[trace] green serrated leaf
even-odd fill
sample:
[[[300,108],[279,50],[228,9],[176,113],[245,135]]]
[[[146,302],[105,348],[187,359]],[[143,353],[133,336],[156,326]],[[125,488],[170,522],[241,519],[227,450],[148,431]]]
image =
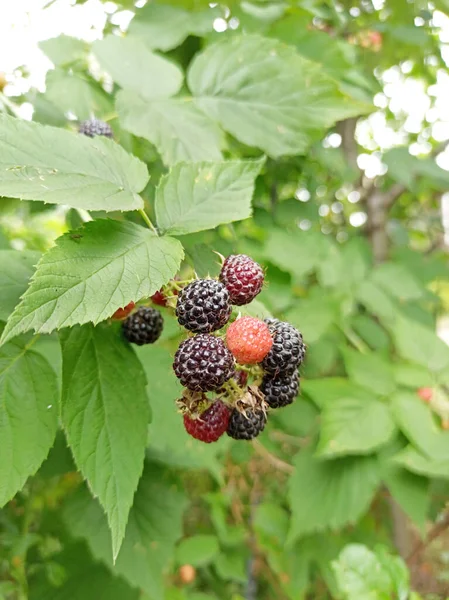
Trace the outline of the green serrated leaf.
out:
[[[97,323],[109,317],[119,308],[145,297],[149,297],[177,273],[183,256],[182,245],[171,237],[159,237],[147,229],[130,222],[98,220],[88,223],[82,228],[59,237],[56,244],[40,261],[29,288],[9,320],[3,333],[2,342],[31,329],[46,334],[56,329],[89,322]]]
[[[338,529],[350,523],[356,523],[367,509],[380,482],[380,471],[377,458],[373,456],[364,457],[342,458],[324,462],[314,457],[310,449],[302,449],[295,459],[295,471],[291,477],[289,485],[289,499],[292,512],[292,521],[288,539],[289,543],[306,534],[327,529]]]
[[[137,12],[129,28],[130,35],[138,37],[143,40],[149,48],[165,51],[178,47],[189,35],[203,35],[212,30],[213,20],[222,13],[216,8],[200,11],[190,12],[182,8],[161,4],[149,3]]]
[[[75,71],[68,71],[60,68],[47,72],[46,83],[46,92],[42,99],[46,101],[40,103],[40,109],[45,108],[46,112],[50,112],[51,120],[46,120],[47,124],[65,125],[67,121],[65,114],[72,113],[80,120],[89,119],[94,113],[98,118],[111,112],[113,108],[111,98],[97,82]],[[62,112],[64,122],[60,123],[54,120],[59,119],[58,111]],[[50,102],[50,106],[45,106],[45,102]]]
[[[449,431],[444,431],[438,426],[430,407],[423,402],[417,395],[409,392],[401,392],[394,395],[392,407],[397,424],[410,441],[421,451],[426,455],[431,458],[438,461],[445,461],[449,459]]]
[[[217,125],[194,105],[191,98],[172,98],[161,101],[151,100],[144,100],[132,92],[121,90],[116,97],[116,105],[122,127],[135,135],[145,138],[155,145],[166,165],[172,165],[182,161],[222,160],[222,154],[220,149],[223,144],[223,134]]]
[[[349,348],[345,348],[342,350],[346,370],[350,378],[357,384],[373,392],[382,396],[386,396],[392,393],[396,387],[394,379],[393,368],[391,364],[380,355],[375,353],[369,353],[363,354]]]
[[[394,461],[403,467],[416,474],[434,478],[449,479],[449,458],[442,460],[437,460],[430,458],[410,445],[394,456]]]
[[[388,442],[395,431],[395,425],[388,405],[375,399],[368,400],[355,397],[345,397],[326,404],[321,416],[321,427],[320,440],[317,450],[319,456],[324,457],[353,454],[367,454]]]
[[[414,320],[398,315],[396,322],[393,329],[393,333],[399,353],[404,358],[420,364],[424,366],[433,372],[443,371],[449,367],[449,347],[439,338],[435,332]]]
[[[315,131],[331,126],[337,121],[366,111],[366,106],[353,100],[339,91],[336,83],[328,77],[320,66],[305,59],[292,48],[275,40],[255,35],[237,35],[209,46],[194,58],[188,72],[188,83],[198,106],[212,118],[220,123],[224,129],[245,144],[263,149],[271,157],[304,152],[310,144]]]
[[[59,406],[59,395],[56,375],[47,361],[32,348],[36,338],[19,338],[0,349],[0,436],[2,441],[0,447],[0,506],[2,506],[14,496],[24,485],[28,477],[34,474],[46,457],[53,444],[57,429]]]
[[[115,563],[110,548],[108,527],[99,506],[89,495],[86,489],[81,490],[67,505],[64,516],[68,528],[72,535],[86,539],[90,549],[95,558],[106,564],[115,574],[119,574],[133,586],[137,587],[149,594],[152,600],[163,600],[165,585],[163,575],[174,554],[175,544],[182,532],[182,517],[186,504],[186,497],[161,468],[146,462],[130,514],[122,547]]]
[[[94,43],[92,49],[100,64],[122,88],[138,93],[145,100],[168,98],[174,95],[180,90],[183,80],[182,71],[173,63],[166,59],[151,52],[141,40],[130,36],[122,37],[110,35],[105,38]]]
[[[20,199],[37,200],[91,210],[135,210],[143,207],[143,200],[137,195],[145,186],[148,180],[148,173],[145,165],[135,157],[128,154],[116,143],[101,136],[93,139],[64,130],[21,120],[0,113],[0,194]]]
[[[0,250],[0,320],[6,321],[14,309],[23,293],[25,292],[29,281],[34,271],[35,266],[38,262],[40,257],[40,253],[31,251],[25,251],[19,252],[15,250]]]
[[[87,55],[88,46],[85,41],[62,34],[57,37],[42,41],[38,43],[39,48],[43,51],[56,66],[64,65],[72,63],[83,58]]]
[[[251,214],[251,201],[254,190],[254,182],[264,163],[264,159],[250,161],[239,161],[187,163],[180,163],[174,166],[167,175],[162,178],[156,192],[155,208],[158,226],[167,233],[181,235],[214,228],[221,224],[248,218]]]
[[[142,367],[130,346],[124,343],[119,333],[110,327],[86,325],[61,332],[63,360],[62,419],[68,442],[78,466],[94,494],[98,498],[106,513],[112,536],[112,551],[115,560],[119,551],[125,532],[129,512],[143,467],[149,417],[149,405],[146,393],[146,378]]]

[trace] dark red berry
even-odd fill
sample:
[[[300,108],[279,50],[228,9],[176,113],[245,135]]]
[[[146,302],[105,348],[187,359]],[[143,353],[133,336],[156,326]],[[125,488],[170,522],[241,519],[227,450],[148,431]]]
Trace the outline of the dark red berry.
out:
[[[231,324],[227,330],[226,335],[226,342],[228,347],[236,359],[239,364],[256,364],[261,362],[270,350],[273,344],[273,339],[266,323],[256,318],[249,316],[245,316],[238,319]]]
[[[229,294],[224,285],[216,280],[206,279],[202,280],[200,279],[194,281],[181,290],[178,297],[176,309],[176,315],[180,324],[190,331],[197,333],[209,333],[219,329],[225,325],[229,319],[232,309],[229,299]]]
[[[151,297],[152,302],[160,306],[166,307],[167,303],[167,299],[163,292],[160,290],[154,293]]]
[[[216,442],[224,433],[228,426],[230,414],[230,410],[227,405],[219,400],[217,400],[197,418],[192,418],[187,414],[184,415],[184,425],[187,432],[193,437],[206,443]]]
[[[201,334],[184,340],[180,345],[175,355],[173,367],[176,375],[184,386],[193,391],[209,391],[216,390],[234,375],[235,369],[235,363],[234,358],[221,339],[207,334]]]
[[[258,436],[262,432],[265,427],[267,419],[266,413],[260,407],[256,407],[252,408],[247,408],[244,414],[235,408],[233,410],[230,417],[227,431],[227,435],[237,440],[250,440]]]
[[[134,302],[130,302],[129,304],[122,308],[117,309],[113,315],[112,314],[112,319],[115,320],[121,320],[127,317],[132,311],[135,307],[135,303]]]
[[[295,327],[289,323],[280,321],[276,319],[265,319],[273,338],[273,347],[262,362],[262,367],[266,372],[276,376],[281,374],[285,375],[293,373],[304,360],[305,352],[305,347],[301,333]]]
[[[125,338],[130,342],[139,345],[154,343],[160,337],[163,327],[163,319],[161,313],[156,309],[149,307],[141,307],[134,313],[128,317],[123,322],[122,327]]]
[[[113,138],[113,133],[112,129],[108,123],[96,119],[92,119],[81,122],[78,129],[79,133],[87,136],[92,138],[96,136],[104,136],[109,138]]]
[[[244,254],[238,255],[231,255],[225,259],[220,274],[219,279],[226,287],[230,295],[231,303],[235,305],[244,305],[250,303],[260,292],[262,288],[264,280],[264,272],[260,265]]]
[[[291,375],[280,375],[277,377],[273,377],[269,375],[265,375],[262,381],[260,388],[265,397],[265,400],[271,408],[280,408],[291,404],[298,394],[299,386],[299,376],[296,372]]]

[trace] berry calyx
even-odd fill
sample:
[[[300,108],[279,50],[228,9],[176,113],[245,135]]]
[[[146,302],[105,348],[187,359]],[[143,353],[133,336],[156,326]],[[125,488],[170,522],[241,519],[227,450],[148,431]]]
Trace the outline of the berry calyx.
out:
[[[291,375],[281,375],[277,377],[273,377],[269,375],[265,375],[262,381],[260,389],[265,396],[265,400],[271,408],[280,408],[291,404],[297,395],[299,388],[299,376],[296,372]]]
[[[130,342],[139,345],[154,343],[160,337],[163,327],[163,319],[161,313],[156,309],[149,307],[140,307],[137,311],[126,318],[123,322],[122,326],[124,337]]]
[[[222,340],[211,335],[201,334],[184,340],[180,345],[175,355],[173,366],[175,373],[182,385],[193,391],[213,391],[219,388],[235,374],[235,362],[231,353],[226,347]]]
[[[255,438],[262,432],[265,427],[267,420],[266,414],[262,408],[256,407],[246,409],[244,413],[235,408],[234,409],[231,414],[227,430],[227,435],[232,438],[238,440],[250,440]]]
[[[260,292],[262,288],[264,280],[264,273],[262,267],[245,254],[231,255],[226,258],[222,267],[219,278],[229,292],[231,303],[235,305],[244,305],[250,303]]]
[[[232,309],[228,292],[223,284],[215,280],[207,279],[199,279],[194,281],[181,290],[178,297],[176,309],[176,314],[179,324],[183,326],[187,329],[195,333],[209,333],[219,329],[225,325],[229,319]]]
[[[90,119],[80,123],[78,130],[79,133],[87,136],[92,138],[96,136],[104,136],[113,139],[113,133],[112,129],[109,124],[100,120],[96,119]]]
[[[267,324],[257,318],[246,316],[233,322],[229,327],[226,334],[226,343],[238,363],[250,365],[260,363],[265,357],[271,349],[273,345],[273,339]]]
[[[222,436],[227,429],[230,416],[230,410],[227,405],[219,400],[217,400],[197,418],[193,418],[186,414],[184,416],[184,425],[187,432],[194,438],[207,443],[215,442]]]
[[[122,308],[117,309],[114,313],[111,318],[114,320],[121,320],[126,318],[132,311],[135,307],[135,303],[134,302],[130,302],[129,304]]]
[[[280,321],[276,319],[265,319],[273,338],[273,345],[270,351],[264,359],[262,365],[264,371],[273,375],[286,374],[292,374],[304,360],[305,352],[305,347],[301,333],[295,327],[289,323]]]

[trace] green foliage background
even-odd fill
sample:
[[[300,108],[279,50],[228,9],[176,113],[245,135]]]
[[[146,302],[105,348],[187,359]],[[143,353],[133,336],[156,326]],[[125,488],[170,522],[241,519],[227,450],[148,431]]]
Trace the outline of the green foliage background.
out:
[[[374,110],[373,97],[382,92],[383,72],[393,67],[401,78],[416,77],[428,89],[445,66],[433,14],[448,9],[447,2],[317,2],[233,2],[210,5],[203,1],[169,0],[136,8],[132,2],[117,2],[117,9],[136,12],[125,35],[108,18],[103,39],[90,45],[64,35],[40,44],[55,67],[48,72],[45,93],[33,90],[21,98],[0,97],[0,500],[0,598],[40,600],[272,600],[330,599],[363,600],[446,598],[445,569],[433,563],[423,583],[420,563],[405,559],[444,509],[449,487],[449,397],[449,348],[436,334],[437,318],[447,313],[449,268],[441,224],[440,204],[449,176],[434,160],[442,150],[425,125],[419,134],[406,133],[403,113],[382,109],[389,126],[403,135],[404,145],[387,150],[358,145],[355,126]],[[225,438],[209,447],[187,437],[174,402],[181,392],[170,365],[182,332],[167,309],[163,337],[154,347],[130,348],[109,316],[130,302],[145,300],[180,271],[216,276],[219,268],[216,253],[248,253],[266,268],[268,286],[243,312],[261,317],[271,314],[291,322],[302,331],[309,350],[301,374],[301,394],[293,405],[271,414],[266,431],[252,445]],[[77,122],[95,116],[112,124],[116,141],[77,135]],[[357,154],[375,152],[389,169],[371,180],[357,167]],[[407,149],[421,134],[433,150],[416,158]],[[16,111],[23,101],[34,104],[33,122],[18,120]],[[416,393],[421,386],[437,389],[439,402],[424,403]],[[367,220],[363,228],[350,225],[355,212]],[[335,132],[341,144],[329,143]]]

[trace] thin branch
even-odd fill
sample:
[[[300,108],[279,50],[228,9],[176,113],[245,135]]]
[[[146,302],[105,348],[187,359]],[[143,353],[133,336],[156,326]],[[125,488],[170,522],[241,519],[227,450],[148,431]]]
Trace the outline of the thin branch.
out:
[[[252,444],[257,453],[264,458],[277,469],[289,473],[293,473],[295,468],[291,465],[283,461],[269,452],[258,440],[253,440]]]
[[[406,561],[409,566],[413,563],[415,559],[419,557],[426,548],[437,538],[449,528],[449,509],[447,509],[442,518],[439,522],[434,525],[424,540],[420,540],[416,545],[412,551],[407,558]]]

